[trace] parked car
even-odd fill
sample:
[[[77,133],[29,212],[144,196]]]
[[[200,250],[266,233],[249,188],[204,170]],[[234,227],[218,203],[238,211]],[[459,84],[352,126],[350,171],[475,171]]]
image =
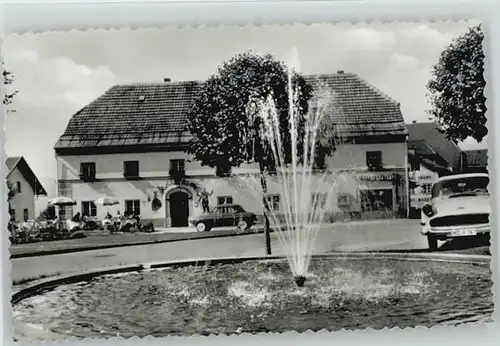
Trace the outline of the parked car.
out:
[[[421,214],[421,234],[427,237],[429,248],[433,250],[437,249],[437,244],[438,240],[444,240],[462,237],[473,237],[487,235],[491,232],[491,227],[489,221],[489,216],[491,212],[489,201],[490,195],[487,189],[489,182],[489,178],[488,174],[482,173],[470,173],[468,174],[460,174],[442,177],[437,180],[432,186],[430,203],[423,206]]]
[[[197,231],[202,232],[206,232],[216,227],[228,227],[235,226],[242,230],[249,230],[257,221],[257,216],[253,213],[245,211],[240,205],[234,204],[226,204],[224,205],[219,205],[215,207],[208,213],[204,214],[193,220],[191,220],[191,224],[196,227]]]

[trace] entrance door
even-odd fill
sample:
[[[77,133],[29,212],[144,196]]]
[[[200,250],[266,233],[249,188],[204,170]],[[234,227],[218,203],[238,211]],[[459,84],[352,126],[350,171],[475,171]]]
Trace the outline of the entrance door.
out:
[[[185,192],[179,191],[171,194],[169,200],[170,204],[170,208],[171,226],[174,227],[188,227],[189,208],[188,201],[188,196]]]

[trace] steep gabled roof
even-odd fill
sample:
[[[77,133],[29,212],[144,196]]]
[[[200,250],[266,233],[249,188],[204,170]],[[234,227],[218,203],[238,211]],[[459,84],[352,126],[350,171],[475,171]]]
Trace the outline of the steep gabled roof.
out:
[[[467,165],[470,167],[479,167],[484,168],[488,166],[488,150],[486,149],[481,149],[479,150],[466,150],[465,152],[467,160]]]
[[[414,150],[416,154],[425,159],[431,161],[440,166],[449,166],[449,163],[437,152],[426,142],[423,140],[417,140],[415,141],[408,141],[408,149]]]
[[[114,86],[97,99],[73,115],[65,131],[55,146],[56,152],[60,149],[142,145],[177,145],[187,143],[191,137],[186,129],[188,112],[193,105],[204,83],[200,81],[186,81],[154,84],[135,84]],[[399,104],[371,86],[357,75],[348,73],[340,73],[325,75],[312,75],[304,77],[315,88],[321,83],[325,84],[334,91],[338,98],[341,111],[336,120],[340,136],[407,134]]]
[[[460,161],[462,152],[458,146],[452,141],[447,139],[440,129],[438,125],[432,122],[428,122],[424,123],[417,123],[407,124],[409,135],[408,141],[410,146],[414,143],[419,142],[424,142],[427,147],[432,149],[437,154],[445,160],[450,166],[458,168],[460,165]]]
[[[11,173],[16,167],[18,163],[22,158],[23,157],[8,157],[6,160],[6,165],[8,169],[7,177],[8,176],[11,174]]]
[[[8,171],[6,178],[8,179],[9,177],[16,168],[20,171],[23,176],[33,189],[35,195],[40,196],[46,196],[47,194],[45,190],[36,176],[24,158],[25,157],[9,157],[6,159],[6,163]]]
[[[340,107],[341,112],[334,117],[337,126],[337,130],[340,136],[358,136],[381,135],[406,135],[407,131],[400,108],[400,104],[382,92],[354,73],[347,73],[340,71],[336,74],[309,75],[305,76],[306,81],[313,86],[316,91],[320,85],[326,86],[334,92]]]

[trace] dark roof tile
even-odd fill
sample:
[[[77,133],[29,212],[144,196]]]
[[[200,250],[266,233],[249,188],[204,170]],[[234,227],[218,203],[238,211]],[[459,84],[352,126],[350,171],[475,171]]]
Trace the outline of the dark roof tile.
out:
[[[138,84],[114,86],[97,99],[83,108],[71,118],[65,131],[56,144],[55,149],[102,146],[149,144],[187,143],[191,137],[186,131],[188,112],[193,105],[204,83],[199,81],[188,81],[184,82],[171,82],[156,84]],[[399,104],[372,86],[355,74],[344,73],[338,74],[305,76],[306,80],[315,88],[320,84],[326,85],[334,91],[338,98],[341,111],[334,120],[337,125],[337,132],[342,136],[401,134],[408,133],[400,110]],[[129,135],[130,140],[122,141],[121,138]]]
[[[426,122],[424,123],[417,123],[407,124],[407,127],[409,135],[408,139],[409,143],[423,142],[446,161],[451,166],[456,168],[460,167],[460,163],[462,152],[456,143],[447,139],[441,131],[439,126],[433,122]]]

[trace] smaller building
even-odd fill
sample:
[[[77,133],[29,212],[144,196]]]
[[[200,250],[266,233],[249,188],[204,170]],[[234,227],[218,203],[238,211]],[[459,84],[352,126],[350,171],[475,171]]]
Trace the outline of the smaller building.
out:
[[[452,172],[458,173],[463,171],[466,163],[464,154],[457,144],[451,140],[447,139],[439,125],[433,122],[417,123],[415,121],[407,125],[409,135],[408,140],[408,146],[409,150],[414,150],[416,155],[445,167]]]
[[[466,168],[467,172],[474,173],[489,173],[487,168],[488,164],[488,149],[481,149],[479,150],[467,150],[464,152],[466,156],[467,167]]]
[[[6,177],[9,190],[8,203],[9,201],[9,212],[13,221],[18,222],[22,222],[35,219],[35,199],[39,196],[48,196],[45,190],[31,168],[23,157],[8,157],[6,161],[8,172]]]

